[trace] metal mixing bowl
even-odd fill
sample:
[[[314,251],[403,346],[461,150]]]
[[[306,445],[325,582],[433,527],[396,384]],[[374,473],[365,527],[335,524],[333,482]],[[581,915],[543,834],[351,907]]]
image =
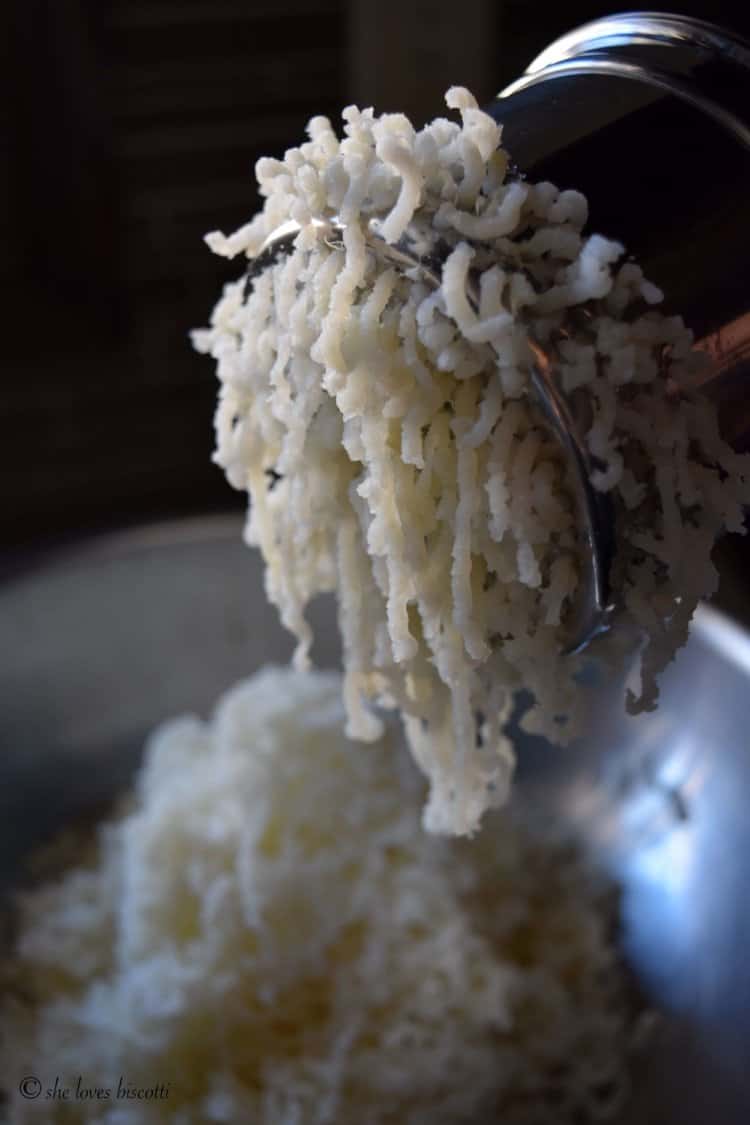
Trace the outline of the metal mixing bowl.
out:
[[[537,740],[521,738],[518,796],[572,827],[622,886],[622,950],[649,1000],[664,1014],[653,1041],[636,1062],[633,1119],[640,1125],[745,1125],[750,1118],[750,894],[750,636],[714,610],[699,611],[690,642],[665,675],[659,710],[636,720],[627,718],[609,689],[599,695],[592,738],[577,749],[558,751]],[[0,586],[1,669],[0,884],[5,892],[15,882],[28,851],[66,824],[89,815],[125,786],[137,765],[145,734],[159,721],[187,710],[204,714],[231,683],[269,661],[287,661],[293,647],[264,596],[260,559],[241,544],[240,522],[232,516],[169,524],[108,537],[62,555]],[[313,606],[317,662],[327,667],[338,663],[339,651],[331,604],[322,601]]]

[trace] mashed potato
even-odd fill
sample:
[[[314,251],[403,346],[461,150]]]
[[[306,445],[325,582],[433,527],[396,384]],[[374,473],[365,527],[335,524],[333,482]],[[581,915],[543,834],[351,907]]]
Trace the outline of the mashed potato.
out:
[[[129,808],[101,829],[94,860],[25,896],[15,956],[7,970],[16,998],[5,1003],[0,1077],[10,1096],[10,1121],[110,1125],[238,1125],[450,1125],[500,1120],[506,1125],[562,1125],[607,1119],[625,1096],[626,1011],[610,936],[609,895],[568,848],[539,836],[503,813],[474,842],[440,840],[425,834],[419,824],[424,782],[391,735],[363,750],[346,741],[339,677],[268,668],[226,694],[209,723],[186,717],[163,726],[152,736]],[[57,1101],[46,1094],[57,1087],[109,1090],[109,1097]],[[27,1075],[42,1083],[39,1098],[23,1098],[18,1086]],[[142,1092],[139,1100],[117,1095],[122,1089]]]
[[[350,736],[369,741],[382,732],[376,708],[399,708],[414,756],[431,782],[424,823],[431,831],[471,834],[487,806],[505,801],[515,760],[504,729],[520,688],[531,698],[522,726],[563,744],[576,735],[587,704],[579,673],[587,656],[615,662],[625,637],[640,637],[640,675],[631,682],[627,705],[634,711],[654,708],[657,675],[685,640],[694,605],[717,587],[710,550],[722,530],[742,531],[742,504],[750,499],[750,463],[722,443],[710,405],[689,397],[693,339],[681,320],[654,310],[662,296],[616,242],[585,233],[587,202],[580,193],[510,177],[499,127],[462,88],[446,95],[462,123],[439,118],[417,133],[406,117],[348,108],[341,141],[325,118],[310,121],[308,142],[256,167],[265,209],[234,235],[210,234],[209,246],[224,256],[255,255],[268,234],[290,216],[304,226],[293,251],[257,277],[248,294],[243,277],[226,287],[208,330],[194,333],[195,346],[215,357],[220,382],[216,458],[233,486],[251,495],[247,537],[265,556],[267,594],[298,639],[297,666],[306,667],[311,636],[304,607],[320,591],[336,591],[345,656],[344,692]],[[582,396],[590,419],[585,437],[598,466],[592,483],[613,498],[619,534],[614,579],[620,605],[618,626],[585,656],[562,656],[565,617],[578,585],[579,538],[560,449],[542,422],[530,391],[531,339],[558,356],[559,380],[567,394]],[[386,240],[439,236],[449,252],[437,292],[418,278],[383,269],[367,250],[364,225],[375,218]],[[341,247],[332,246],[310,221],[338,215],[347,226]],[[468,269],[481,276],[478,312],[465,299]]]

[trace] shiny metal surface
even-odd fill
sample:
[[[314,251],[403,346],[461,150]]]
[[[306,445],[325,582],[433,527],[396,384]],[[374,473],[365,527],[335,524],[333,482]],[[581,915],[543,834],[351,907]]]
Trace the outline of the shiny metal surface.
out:
[[[578,747],[559,751],[537,739],[519,738],[518,799],[572,829],[622,887],[621,949],[646,997],[662,1014],[650,1046],[637,1057],[634,1071],[635,1101],[627,1120],[634,1125],[745,1125],[750,1118],[750,878],[750,636],[715,611],[700,611],[689,643],[664,676],[661,705],[654,714],[628,719],[609,685],[601,685],[590,738]],[[241,543],[240,520],[220,517],[159,526],[110,538],[67,554],[0,587],[0,742],[0,881],[6,890],[17,879],[28,850],[62,826],[97,809],[126,785],[137,765],[144,736],[159,721],[185,711],[206,714],[222,690],[266,661],[286,661],[293,647],[264,598],[260,560]],[[317,662],[334,666],[340,657],[332,604],[323,601],[313,606]]]
[[[742,49],[735,37],[718,26],[702,20],[673,13],[634,11],[620,13],[595,20],[576,28],[560,37],[542,51],[526,68],[526,74],[535,73],[563,60],[573,58],[583,53],[621,47],[664,47],[673,48],[686,45],[712,52]]]
[[[585,58],[566,58],[549,65],[543,70],[523,76],[508,87],[500,96],[507,97],[536,85],[558,79],[589,75],[624,79],[637,82],[680,98],[711,118],[734,135],[741,144],[750,147],[750,129],[743,120],[711,98],[702,95],[687,82],[655,67],[648,67],[632,62],[613,59]]]
[[[621,241],[665,294],[667,311],[682,314],[709,355],[721,350],[723,339],[744,328],[744,346],[731,351],[731,363],[715,367],[701,388],[718,406],[724,435],[736,450],[750,448],[750,397],[747,393],[750,345],[750,289],[747,263],[750,256],[750,215],[746,203],[750,189],[750,45],[730,31],[707,22],[665,13],[628,12],[591,22],[559,38],[531,62],[523,76],[502,91],[489,110],[503,125],[503,139],[522,174],[584,191],[590,203],[590,228]]]
[[[611,599],[610,572],[615,546],[614,511],[610,498],[594,489],[590,480],[597,467],[572,409],[555,377],[555,354],[551,347],[543,348],[531,336],[528,341],[535,360],[531,367],[531,386],[536,403],[564,453],[577,512],[582,549],[580,553],[581,575],[578,597],[566,621],[565,652],[580,652],[597,636],[608,629],[614,607]],[[441,284],[442,268],[450,249],[439,237],[407,229],[395,243],[387,243],[380,233],[378,220],[372,219],[367,224],[367,245],[383,265],[403,272],[416,271],[427,284],[435,288]],[[248,265],[246,287],[281,254],[290,252],[301,227],[295,220],[288,220],[268,234],[258,254]],[[310,225],[320,231],[328,245],[335,249],[343,246],[344,225],[335,217],[328,220],[313,219]],[[479,306],[479,284],[470,272],[466,288],[467,301],[476,313]]]
[[[746,112],[736,113],[732,104],[724,99],[720,88],[710,87],[704,92],[695,75],[695,61],[688,69],[685,78],[684,54],[724,57],[744,69],[750,68],[750,48],[730,32],[704,21],[663,13],[628,12],[591,22],[571,31],[549,45],[530,63],[521,77],[500,93],[499,98],[505,98],[539,83],[576,75],[596,75],[625,78],[679,97],[713,119],[745,147],[750,148],[750,126]],[[665,60],[667,66],[660,66],[658,60]]]

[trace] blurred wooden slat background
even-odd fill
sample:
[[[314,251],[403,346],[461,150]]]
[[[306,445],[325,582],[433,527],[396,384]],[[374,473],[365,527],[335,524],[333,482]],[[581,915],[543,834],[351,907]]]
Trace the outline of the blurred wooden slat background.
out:
[[[233,229],[258,207],[252,167],[260,154],[282,150],[299,138],[313,109],[336,115],[344,100],[344,18],[339,0],[17,0],[12,22],[14,90],[9,244],[2,266],[10,305],[0,415],[2,540],[16,542],[166,513],[241,503],[210,464],[215,386],[210,363],[191,352],[186,332],[204,323],[223,282],[235,272],[208,252],[202,234],[213,228]]]
[[[210,362],[191,353],[186,332],[204,322],[221,286],[238,268],[211,256],[201,238],[209,228],[233,229],[256,209],[253,164],[262,153],[279,153],[302,138],[305,122],[315,112],[337,117],[348,100],[409,112],[417,121],[441,111],[444,88],[463,81],[487,98],[518,74],[540,48],[569,27],[622,5],[579,3],[531,8],[525,0],[431,0],[103,0],[8,0],[6,22],[5,102],[10,157],[0,199],[3,245],[0,268],[5,296],[4,367],[0,400],[0,547],[169,514],[242,504],[210,462],[215,384]],[[708,18],[731,20],[729,5],[674,5]]]

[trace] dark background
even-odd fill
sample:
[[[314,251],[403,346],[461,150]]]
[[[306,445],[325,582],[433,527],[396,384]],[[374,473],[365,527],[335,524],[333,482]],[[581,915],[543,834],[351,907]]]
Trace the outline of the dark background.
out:
[[[624,8],[615,4],[575,3],[545,7],[522,0],[438,2],[305,0],[12,0],[6,14],[5,102],[11,153],[0,206],[5,323],[0,411],[0,547],[15,548],[172,514],[244,505],[210,462],[215,385],[211,361],[191,353],[187,330],[205,323],[223,281],[237,275],[238,266],[213,257],[201,239],[210,228],[231,231],[256,210],[253,162],[301,141],[306,120],[315,112],[337,117],[351,100],[408,113],[419,122],[442,111],[445,87],[462,82],[485,101],[515,77],[547,42],[580,22]],[[661,6],[750,31],[750,6],[685,3]]]

